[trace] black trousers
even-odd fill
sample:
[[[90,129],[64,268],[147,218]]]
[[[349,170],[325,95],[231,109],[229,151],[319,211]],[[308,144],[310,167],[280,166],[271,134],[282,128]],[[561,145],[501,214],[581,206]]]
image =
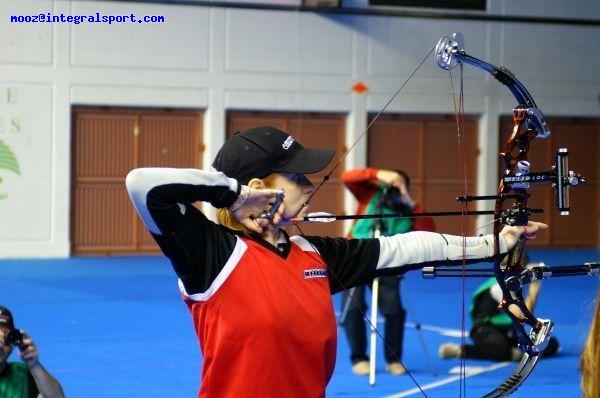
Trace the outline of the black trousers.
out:
[[[406,312],[402,305],[399,292],[400,282],[400,276],[385,276],[379,278],[379,284],[378,307],[385,320],[384,333],[385,351],[385,358],[387,363],[400,361],[402,354],[402,349]],[[354,289],[351,303],[345,319],[343,325],[351,353],[350,359],[353,364],[359,361],[370,360],[366,354],[367,344],[367,338],[366,334],[367,326],[364,316],[367,310],[367,305],[365,299],[365,286],[359,286]],[[342,309],[348,299],[348,291],[343,294]]]
[[[518,347],[518,339],[514,330],[503,330],[491,325],[482,324],[474,327],[470,332],[470,336],[474,344],[472,345],[464,345],[463,347],[465,358],[484,359],[499,361],[510,361],[512,356],[511,349]],[[547,357],[555,355],[559,347],[558,342],[555,337],[550,337],[549,343],[542,357]]]

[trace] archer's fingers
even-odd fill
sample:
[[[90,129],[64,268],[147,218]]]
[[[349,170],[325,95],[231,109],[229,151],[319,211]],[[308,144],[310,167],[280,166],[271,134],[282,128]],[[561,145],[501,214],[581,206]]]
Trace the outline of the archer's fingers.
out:
[[[542,231],[547,229],[548,225],[544,223],[539,222],[529,221],[527,225],[521,227],[521,235],[526,239],[535,239],[538,231]]]
[[[271,189],[250,189],[250,193],[247,200],[244,204],[245,206],[259,208],[268,205],[272,205],[276,201],[279,190]]]
[[[283,201],[273,216],[272,220],[272,224],[274,225],[278,225],[281,221],[283,219],[283,215],[285,211],[285,204]]]
[[[548,225],[544,223],[532,221],[529,221],[527,225],[525,226],[524,227],[524,233],[527,234],[534,233],[540,231],[546,230],[548,227]]]
[[[544,223],[541,222],[529,221],[526,227],[535,227],[537,231],[538,230],[544,230],[548,228],[548,225]]]
[[[257,217],[256,219],[255,217],[256,224],[263,230],[267,227],[272,223],[272,219],[267,217]]]
[[[250,230],[259,234],[263,232],[263,227],[259,224],[259,220],[257,218],[251,217],[253,218],[246,218],[241,221],[242,226],[243,225]]]

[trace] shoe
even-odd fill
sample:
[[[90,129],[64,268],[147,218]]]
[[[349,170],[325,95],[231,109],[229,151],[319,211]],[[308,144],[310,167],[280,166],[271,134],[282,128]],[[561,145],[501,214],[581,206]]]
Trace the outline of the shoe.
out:
[[[386,366],[386,371],[391,374],[394,375],[401,375],[406,374],[406,370],[404,366],[399,362],[391,362],[393,363],[388,363]]]
[[[354,374],[362,376],[369,375],[370,371],[370,366],[369,361],[364,360],[362,361],[357,362],[352,366],[352,370]]]
[[[456,344],[452,343],[445,343],[441,345],[440,345],[438,353],[440,358],[442,359],[459,358],[461,353],[460,346]]]

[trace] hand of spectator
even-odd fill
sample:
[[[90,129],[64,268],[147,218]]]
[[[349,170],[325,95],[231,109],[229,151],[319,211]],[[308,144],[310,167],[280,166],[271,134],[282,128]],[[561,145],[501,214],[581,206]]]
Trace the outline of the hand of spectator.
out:
[[[21,359],[23,360],[30,369],[34,367],[39,364],[39,352],[36,346],[28,334],[22,330],[20,331],[23,335],[23,343],[19,347],[19,351]]]

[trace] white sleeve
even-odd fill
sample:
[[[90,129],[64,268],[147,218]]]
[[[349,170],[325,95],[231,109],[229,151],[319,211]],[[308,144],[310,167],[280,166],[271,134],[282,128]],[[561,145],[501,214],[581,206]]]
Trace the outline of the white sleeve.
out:
[[[422,231],[415,231],[387,237],[380,237],[380,252],[377,269],[383,269],[392,267],[436,261],[454,260],[467,259],[481,259],[490,257],[494,255],[494,239],[492,234],[479,237],[466,237]],[[504,253],[508,250],[505,238],[500,236],[500,252]]]
[[[127,175],[125,183],[130,197],[137,211],[148,230],[160,236],[161,232],[149,211],[147,204],[147,198],[150,191],[154,188],[162,185],[177,184],[196,187],[200,186],[215,187],[219,187],[236,193],[238,189],[238,184],[237,180],[228,177],[221,172],[192,169],[158,168],[139,168],[133,170]],[[179,203],[180,210],[183,214],[186,207]]]

